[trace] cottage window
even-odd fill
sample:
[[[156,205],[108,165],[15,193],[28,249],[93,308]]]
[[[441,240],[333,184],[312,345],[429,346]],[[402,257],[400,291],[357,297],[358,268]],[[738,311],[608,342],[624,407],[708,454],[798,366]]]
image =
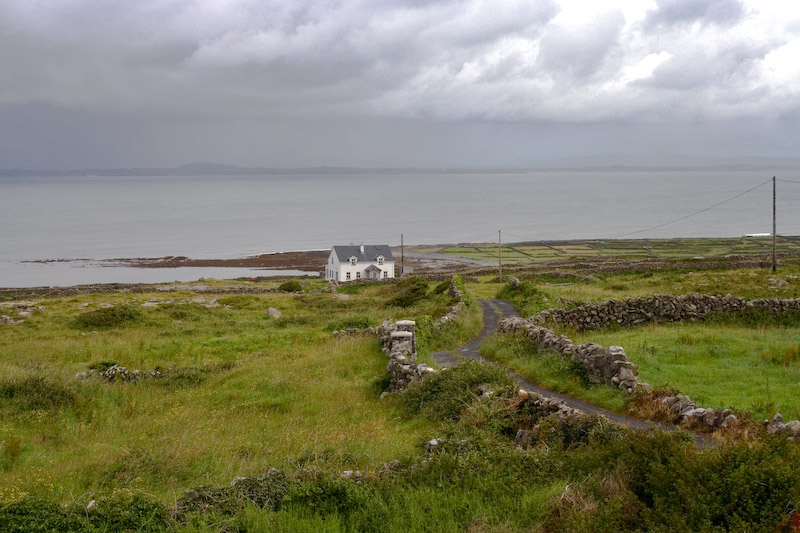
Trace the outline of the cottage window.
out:
[[[361,277],[361,272],[357,272],[356,275],[356,279],[360,279]]]
[[[383,271],[383,277],[384,279],[388,278],[388,273],[387,271]]]
[[[357,262],[357,258],[355,257],[351,257],[350,260],[350,264],[351,266],[355,266]]]
[[[384,263],[384,257],[382,256],[378,256],[377,259],[377,264],[379,265],[383,265]]]
[[[352,273],[348,272],[346,274],[346,280],[350,280],[351,278],[351,274]]]

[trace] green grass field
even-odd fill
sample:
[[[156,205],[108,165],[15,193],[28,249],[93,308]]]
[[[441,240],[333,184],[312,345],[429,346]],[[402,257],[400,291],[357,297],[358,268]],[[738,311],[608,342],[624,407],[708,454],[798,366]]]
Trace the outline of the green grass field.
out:
[[[575,342],[596,342],[605,346],[618,345],[624,346],[629,359],[640,366],[639,378],[655,386],[678,389],[704,407],[725,408],[732,407],[752,413],[757,420],[772,417],[777,411],[787,419],[800,419],[800,322],[791,326],[766,325],[757,326],[729,322],[724,324],[669,324],[606,332],[583,332],[572,337]]]
[[[331,338],[330,331],[378,324],[385,319],[418,319],[421,359],[430,362],[431,351],[458,348],[478,333],[483,322],[478,305],[470,305],[456,322],[437,331],[429,326],[453,306],[443,284],[406,281],[396,284],[342,286],[338,295],[313,291],[325,285],[318,280],[304,280],[303,293],[197,294],[181,283],[168,292],[98,294],[36,300],[42,307],[21,323],[0,327],[0,531],[468,531],[472,532],[573,531],[789,531],[800,518],[800,448],[783,437],[724,443],[711,450],[698,450],[687,434],[632,434],[599,419],[538,419],[517,404],[516,388],[502,370],[470,363],[427,379],[403,393],[380,398],[386,382],[386,360],[375,337]],[[680,390],[705,406],[734,406],[764,417],[779,409],[787,419],[798,415],[800,333],[792,318],[766,319],[750,316],[697,323],[585,332],[564,331],[574,340],[623,345],[647,382]],[[754,269],[599,274],[593,279],[559,277],[536,271],[514,273],[524,281],[522,290],[510,291],[487,275],[466,286],[469,298],[506,297],[527,315],[546,308],[658,293],[730,293],[749,297],[800,297],[800,267],[789,265],[776,274]],[[540,384],[616,410],[625,409],[625,395],[607,386],[589,386],[569,362],[551,353],[535,354],[519,337],[495,335],[484,344],[483,352]],[[112,362],[142,371],[165,370],[163,377],[125,384],[75,375]],[[246,475],[254,487],[245,500],[231,492],[230,480]],[[531,448],[518,448],[512,441],[520,428],[537,432]],[[191,510],[178,512],[180,497],[190,489],[202,496]],[[205,285],[222,290],[244,282],[208,281]],[[769,285],[776,275],[790,283],[777,289]],[[270,306],[282,311],[280,319],[264,316]],[[435,437],[440,444],[428,454],[424,444]],[[256,286],[276,288],[281,281],[260,281]],[[591,253],[587,248],[574,247],[573,254]],[[90,500],[97,500],[97,509],[85,509]]]
[[[800,418],[800,318],[789,314],[781,319],[767,317],[715,318],[704,323],[651,325],[640,328],[577,332],[570,330],[559,331],[577,343],[594,342],[607,346],[622,346],[631,360],[640,365],[639,378],[653,385],[678,390],[704,407],[734,408],[751,413],[756,420],[771,417],[778,411],[788,420]],[[642,297],[657,294],[731,294],[748,298],[800,298],[800,267],[790,263],[775,274],[768,269],[725,269],[692,271],[672,270],[632,273],[605,273],[592,280],[550,278],[546,275],[517,273],[524,282],[521,289],[515,292],[505,289],[498,296],[511,300],[525,317],[550,307],[567,307],[619,298]],[[555,354],[534,354],[531,348],[512,336],[499,336],[484,345],[483,351],[539,385],[570,394],[613,410],[624,410],[624,400],[605,387],[589,386],[581,381],[579,373]],[[473,292],[490,297],[504,286],[489,281],[492,276],[484,276],[482,282],[469,286]],[[788,280],[788,285],[775,288],[769,281],[775,278]]]
[[[502,246],[501,257],[504,264],[527,263],[536,263],[554,259],[587,258],[609,258],[626,259],[647,258],[680,259],[724,257],[730,255],[744,255],[772,253],[772,239],[768,237],[741,237],[739,238],[694,238],[572,241],[545,243],[522,243],[506,244]],[[443,253],[466,258],[486,261],[496,263],[498,259],[498,246],[490,243],[437,246],[422,245],[410,247],[413,252]],[[778,236],[777,247],[778,253],[800,253],[800,236]]]
[[[401,420],[392,404],[379,398],[386,362],[375,337],[329,338],[330,331],[353,323],[375,325],[386,319],[445,314],[450,305],[447,295],[430,296],[407,308],[390,306],[396,287],[361,286],[341,300],[330,294],[199,295],[186,292],[95,295],[37,301],[45,307],[23,323],[0,328],[0,410],[3,415],[0,436],[4,444],[0,475],[0,494],[23,492],[60,501],[121,487],[135,488],[168,499],[194,485],[227,483],[236,476],[253,474],[270,467],[313,466],[331,470],[373,468],[411,453],[432,430],[431,422],[421,418]],[[172,369],[167,378],[129,383],[108,383],[98,379],[77,379],[75,375],[103,361],[141,370]],[[465,342],[480,329],[480,315],[472,311],[466,321],[445,330],[434,340],[438,346]],[[49,403],[38,396],[64,393],[64,402]],[[265,317],[268,306],[282,311],[282,318]],[[107,313],[117,309],[131,310],[120,319]]]

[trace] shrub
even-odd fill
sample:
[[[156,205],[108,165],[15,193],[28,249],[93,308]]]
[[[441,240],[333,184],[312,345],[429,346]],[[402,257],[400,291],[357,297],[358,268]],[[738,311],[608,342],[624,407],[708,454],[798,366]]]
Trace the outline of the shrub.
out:
[[[394,286],[397,292],[396,296],[389,300],[388,305],[402,307],[410,307],[427,296],[428,283],[419,277],[412,277],[402,280]]]
[[[451,283],[462,292],[463,300],[466,305],[471,305],[472,301],[472,298],[469,293],[466,289],[465,283],[463,277],[459,275],[455,275],[452,279]]]
[[[176,507],[177,514],[181,517],[194,513],[216,513],[226,515],[235,514],[243,509],[248,504],[261,508],[271,510],[277,510],[280,506],[287,493],[290,484],[284,473],[272,470],[270,473],[246,478],[240,478],[230,486],[221,488],[204,486],[190,490],[177,502]]]
[[[117,327],[134,324],[142,320],[143,314],[138,310],[129,306],[120,306],[116,307],[104,308],[85,312],[77,316],[73,322],[74,326],[80,329],[107,328]]]
[[[513,304],[523,315],[531,315],[547,307],[547,298],[546,294],[526,280],[518,283],[509,283],[500,288],[496,296],[499,299],[507,300]]]
[[[299,281],[295,280],[290,280],[285,282],[278,286],[278,291],[289,292],[297,292],[302,291],[302,286]]]
[[[124,489],[114,493],[110,498],[97,500],[96,510],[87,513],[88,522],[99,531],[109,531],[156,532],[165,530],[168,525],[168,518],[167,511],[164,505],[140,493]],[[79,509],[79,513],[84,511]]]
[[[415,322],[415,335],[417,352],[426,353],[430,352],[433,343],[434,323],[433,317],[429,315],[423,315],[412,318]]]
[[[115,493],[110,499],[99,499],[95,508],[88,512],[81,504],[63,508],[57,504],[30,497],[0,507],[0,530],[7,533],[111,531],[127,532],[132,531],[145,533],[163,531],[168,527],[167,511],[163,505],[143,495],[125,490]]]
[[[369,497],[369,489],[349,480],[321,475],[316,475],[313,479],[305,481],[292,491],[291,498],[293,502],[302,504],[315,512],[324,516],[329,515],[342,515],[346,516],[373,505],[375,500]]]
[[[65,512],[58,504],[45,501],[35,498],[29,497],[12,503],[0,506],[0,530],[7,533],[70,532],[87,531],[88,525],[83,517]]]
[[[0,385],[0,399],[4,399],[24,410],[55,409],[72,405],[76,402],[73,392],[57,382],[37,376],[33,376],[20,379],[10,378]]]
[[[446,292],[449,288],[450,284],[450,281],[446,280],[441,282],[434,288],[432,292],[435,294],[442,294]]]
[[[450,369],[434,374],[416,382],[406,389],[402,395],[403,401],[409,412],[414,413],[420,412],[428,416],[441,419],[457,419],[465,408],[481,393],[481,387],[492,389],[501,395],[512,393],[515,388],[515,381],[506,371],[494,365],[469,361]]]

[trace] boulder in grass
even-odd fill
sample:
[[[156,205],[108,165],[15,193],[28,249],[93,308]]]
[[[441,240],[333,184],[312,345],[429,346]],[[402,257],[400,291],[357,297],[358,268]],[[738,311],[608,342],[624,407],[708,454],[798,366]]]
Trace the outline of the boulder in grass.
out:
[[[272,307],[271,307],[266,311],[266,315],[267,317],[276,318],[280,318],[283,314],[278,310]]]

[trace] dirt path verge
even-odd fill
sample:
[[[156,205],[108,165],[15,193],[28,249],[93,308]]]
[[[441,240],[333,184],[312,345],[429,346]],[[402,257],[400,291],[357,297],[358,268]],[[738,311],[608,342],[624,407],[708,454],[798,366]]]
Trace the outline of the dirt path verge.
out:
[[[433,353],[434,360],[442,367],[454,366],[463,360],[471,360],[487,362],[505,368],[500,364],[481,355],[479,350],[481,345],[488,336],[496,332],[502,318],[516,317],[520,315],[511,304],[502,300],[478,300],[483,312],[484,324],[482,331],[478,336],[461,348],[455,350],[438,352]],[[556,398],[562,401],[569,406],[588,415],[600,415],[615,423],[628,428],[640,430],[650,430],[655,428],[668,431],[674,431],[680,429],[671,425],[646,420],[614,412],[584,401],[576,399],[564,394],[539,387],[522,376],[508,370],[522,388],[535,392],[544,396]],[[696,443],[701,447],[708,447],[712,442],[708,436],[693,434]]]

